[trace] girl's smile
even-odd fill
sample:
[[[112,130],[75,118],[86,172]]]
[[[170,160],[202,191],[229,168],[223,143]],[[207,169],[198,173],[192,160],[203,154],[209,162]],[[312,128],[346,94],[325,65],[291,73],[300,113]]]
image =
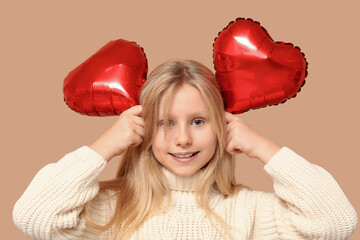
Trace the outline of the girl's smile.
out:
[[[182,162],[184,162],[182,163],[191,161],[198,155],[199,151],[191,153],[188,152],[186,153],[168,153],[177,161]]]
[[[175,90],[169,105],[169,109],[167,114],[168,118],[167,124],[162,120],[163,116],[162,110],[164,105],[164,100],[161,98],[159,109],[159,116],[158,114],[159,123],[152,146],[153,153],[157,160],[166,168],[175,174],[181,176],[191,176],[204,166],[213,157],[217,144],[217,140],[211,126],[205,103],[201,94],[196,88],[188,84],[182,84]]]

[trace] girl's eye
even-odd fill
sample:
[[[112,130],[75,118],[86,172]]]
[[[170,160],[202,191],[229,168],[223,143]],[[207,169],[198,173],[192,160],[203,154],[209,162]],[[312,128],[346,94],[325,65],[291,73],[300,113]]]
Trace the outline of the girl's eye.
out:
[[[204,121],[200,119],[197,119],[193,121],[193,124],[198,126],[203,124],[204,122]]]
[[[161,121],[160,124],[160,126],[171,127],[174,125],[173,122],[169,121],[165,122],[166,121]]]

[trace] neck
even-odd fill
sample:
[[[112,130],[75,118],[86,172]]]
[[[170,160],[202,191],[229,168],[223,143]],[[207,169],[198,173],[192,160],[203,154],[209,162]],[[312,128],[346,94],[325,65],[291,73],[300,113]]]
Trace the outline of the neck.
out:
[[[204,171],[200,170],[193,175],[191,176],[179,176],[173,173],[167,169],[163,167],[162,170],[169,183],[169,185],[172,190],[181,191],[196,191],[196,187],[197,187],[200,181]]]

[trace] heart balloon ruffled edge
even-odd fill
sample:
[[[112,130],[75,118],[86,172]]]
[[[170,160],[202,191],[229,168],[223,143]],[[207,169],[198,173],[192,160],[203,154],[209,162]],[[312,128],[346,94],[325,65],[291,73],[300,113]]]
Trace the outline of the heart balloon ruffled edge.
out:
[[[276,106],[284,103],[291,99],[296,97],[299,92],[301,92],[302,87],[304,86],[306,82],[306,78],[308,75],[308,62],[305,57],[305,55],[301,50],[300,46],[296,46],[291,43],[287,43],[282,41],[274,41],[266,29],[257,21],[255,21],[251,18],[249,18],[239,17],[234,20],[229,22],[222,30],[218,32],[217,36],[214,39],[212,47],[213,47],[213,65],[215,70],[215,53],[214,49],[216,41],[221,33],[225,30],[229,28],[230,26],[238,21],[242,20],[251,21],[255,24],[258,24],[267,36],[273,41],[277,44],[288,45],[289,45],[299,50],[303,57],[305,62],[305,70],[304,68],[305,74],[304,79],[296,94],[292,96],[281,102],[274,104],[269,104],[265,106],[257,108],[251,108],[244,111],[233,113],[235,114],[248,112],[250,110],[255,110],[265,108],[271,106]],[[226,109],[226,104],[224,100],[224,106]]]

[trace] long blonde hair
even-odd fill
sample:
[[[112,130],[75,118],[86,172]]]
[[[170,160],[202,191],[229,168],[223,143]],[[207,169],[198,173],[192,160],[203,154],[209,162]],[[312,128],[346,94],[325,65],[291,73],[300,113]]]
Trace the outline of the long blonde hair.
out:
[[[86,218],[89,225],[101,232],[113,227],[112,239],[129,239],[140,226],[148,219],[155,215],[164,212],[169,206],[171,201],[169,185],[161,169],[162,167],[152,153],[152,141],[157,129],[157,120],[159,112],[160,99],[164,98],[165,105],[163,110],[165,123],[167,119],[166,113],[172,96],[177,87],[185,83],[194,87],[201,93],[211,120],[212,128],[217,138],[217,147],[214,155],[206,166],[196,192],[196,198],[199,206],[204,210],[212,224],[222,236],[226,235],[231,239],[230,228],[222,218],[211,209],[209,202],[209,195],[212,190],[218,191],[225,197],[232,195],[239,191],[242,186],[235,183],[234,170],[234,158],[225,151],[226,137],[226,126],[224,116],[224,106],[220,90],[214,75],[210,70],[203,65],[193,60],[173,60],[158,66],[149,76],[142,88],[140,95],[140,103],[142,107],[142,114],[145,124],[144,128],[145,134],[143,141],[138,147],[130,148],[123,154],[115,180],[100,183],[100,191],[116,190],[116,206],[115,213],[110,222],[104,226],[99,226],[92,223],[90,218]],[[221,228],[215,223],[220,223]]]

